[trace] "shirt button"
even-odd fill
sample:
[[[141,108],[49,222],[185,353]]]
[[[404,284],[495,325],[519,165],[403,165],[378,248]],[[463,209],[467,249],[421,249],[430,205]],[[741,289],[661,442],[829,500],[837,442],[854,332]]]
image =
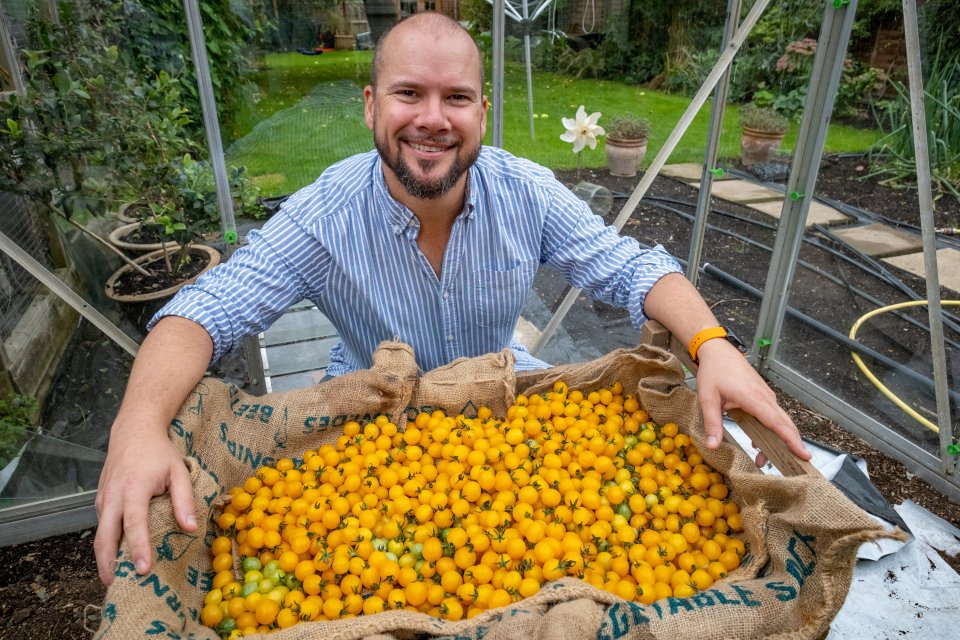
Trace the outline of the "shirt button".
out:
[[[444,292],[442,297],[445,299],[448,299],[449,297],[449,292]]]
[[[398,225],[394,225],[393,230],[396,232],[394,233],[399,233],[401,229],[402,228]]]
[[[450,342],[451,342],[454,340],[454,336],[452,335],[448,335],[447,337],[447,341]]]
[[[407,226],[412,228],[413,227],[415,226],[415,223],[413,219],[410,219]]]

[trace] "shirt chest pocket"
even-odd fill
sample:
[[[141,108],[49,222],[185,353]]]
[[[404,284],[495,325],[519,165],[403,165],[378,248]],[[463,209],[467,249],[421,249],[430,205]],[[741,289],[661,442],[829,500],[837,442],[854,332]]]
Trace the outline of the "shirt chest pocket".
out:
[[[504,270],[488,270],[482,269],[475,272],[476,319],[481,327],[505,327],[512,331],[521,312],[537,269],[537,260],[525,260],[512,268]]]

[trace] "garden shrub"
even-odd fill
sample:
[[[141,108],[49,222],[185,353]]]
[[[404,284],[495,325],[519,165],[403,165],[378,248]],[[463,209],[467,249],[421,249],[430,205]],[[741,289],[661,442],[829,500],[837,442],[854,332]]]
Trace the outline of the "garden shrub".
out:
[[[0,468],[5,467],[17,453],[23,442],[25,434],[32,425],[32,419],[37,408],[37,403],[34,398],[17,394],[9,394],[6,399],[0,399]]]

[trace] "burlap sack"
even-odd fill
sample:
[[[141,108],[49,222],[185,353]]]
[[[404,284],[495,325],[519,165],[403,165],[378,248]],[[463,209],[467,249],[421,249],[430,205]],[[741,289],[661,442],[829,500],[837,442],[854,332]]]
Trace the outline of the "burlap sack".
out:
[[[401,428],[421,410],[440,408],[449,413],[471,415],[483,404],[502,416],[517,392],[532,393],[548,389],[559,378],[574,388],[589,390],[619,380],[627,390],[636,390],[642,404],[658,422],[674,421],[691,437],[708,463],[728,477],[742,515],[749,552],[742,566],[710,589],[686,599],[671,598],[646,606],[627,602],[573,578],[548,583],[535,597],[466,621],[449,622],[402,610],[332,622],[303,623],[269,635],[273,640],[441,637],[505,639],[734,638],[768,637],[815,638],[822,636],[843,602],[851,580],[856,550],[862,542],[885,536],[881,529],[823,478],[772,478],[757,472],[749,458],[737,446],[725,443],[716,453],[707,450],[703,442],[702,421],[695,395],[683,384],[680,363],[667,352],[651,347],[617,351],[592,362],[515,375],[511,352],[458,361],[419,377],[410,348],[391,342],[379,348],[371,368],[303,390],[253,397],[217,381],[204,381],[186,401],[170,428],[171,438],[182,446],[193,477],[200,530],[192,535],[177,529],[168,496],[152,500],[149,527],[157,559],[152,574],[137,576],[126,545],[122,547],[114,583],[107,592],[97,639],[118,640],[147,636],[217,640],[217,635],[198,621],[203,598],[213,579],[209,544],[217,534],[211,523],[219,497],[262,466],[336,439],[344,422],[388,414]]]

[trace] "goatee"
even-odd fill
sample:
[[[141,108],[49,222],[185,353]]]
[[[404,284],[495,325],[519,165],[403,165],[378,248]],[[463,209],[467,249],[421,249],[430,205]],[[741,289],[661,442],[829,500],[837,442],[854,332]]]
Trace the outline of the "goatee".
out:
[[[458,152],[451,167],[446,174],[436,179],[426,179],[416,176],[409,165],[402,156],[402,152],[399,147],[396,153],[391,155],[389,145],[378,135],[374,135],[375,145],[384,163],[390,168],[409,195],[418,199],[438,199],[450,191],[469,168],[478,158],[481,146],[479,144],[465,155]],[[436,161],[428,160],[419,160],[420,169],[426,173],[435,165]]]

